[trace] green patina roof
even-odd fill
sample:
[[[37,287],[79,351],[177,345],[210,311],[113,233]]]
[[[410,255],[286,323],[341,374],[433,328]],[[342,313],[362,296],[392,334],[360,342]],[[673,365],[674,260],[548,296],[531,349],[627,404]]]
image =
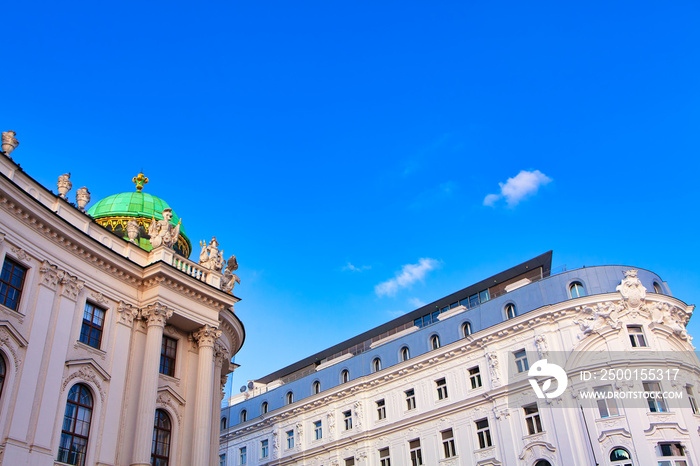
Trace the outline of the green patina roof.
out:
[[[111,217],[135,217],[139,218],[163,220],[162,211],[171,207],[163,200],[150,194],[141,192],[129,192],[112,195],[99,201],[89,208],[87,214],[96,219]],[[179,217],[173,210],[172,215],[171,223],[176,226],[179,221]],[[191,246],[191,243],[185,232],[184,226],[180,225],[180,233]],[[151,247],[147,240],[140,240],[147,243],[141,246],[150,251]]]

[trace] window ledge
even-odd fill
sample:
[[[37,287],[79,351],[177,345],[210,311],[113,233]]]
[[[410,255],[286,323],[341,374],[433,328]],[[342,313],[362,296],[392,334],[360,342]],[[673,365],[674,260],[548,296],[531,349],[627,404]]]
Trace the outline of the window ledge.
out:
[[[521,438],[524,440],[530,441],[541,438],[546,436],[546,431],[541,431],[543,432],[538,432],[534,434],[529,434]]]
[[[173,382],[174,383],[179,386],[180,380],[179,378],[172,376],[167,375],[165,374],[159,373],[159,376],[167,381]]]
[[[80,349],[85,350],[94,354],[104,359],[106,355],[106,351],[100,350],[102,349],[95,348],[79,341],[77,341],[75,346],[73,346],[77,349]]]

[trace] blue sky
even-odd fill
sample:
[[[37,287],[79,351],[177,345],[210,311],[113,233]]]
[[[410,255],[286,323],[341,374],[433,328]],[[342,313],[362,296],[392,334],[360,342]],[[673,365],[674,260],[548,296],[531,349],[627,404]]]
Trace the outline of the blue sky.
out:
[[[622,264],[651,269],[667,281],[674,295],[691,304],[700,302],[697,172],[699,168],[700,56],[697,2],[440,2],[201,2],[25,2],[15,2],[5,17],[2,130],[16,130],[20,145],[13,156],[30,174],[52,190],[59,175],[71,171],[74,188],[88,186],[94,202],[113,193],[133,190],[131,178],[142,169],[151,180],[144,190],[167,200],[181,218],[194,244],[216,235],[226,254],[235,253],[240,263],[237,313],[246,325],[247,340],[238,357],[233,393],[244,383],[553,248],[555,266]],[[698,318],[691,320],[690,333],[700,338]]]

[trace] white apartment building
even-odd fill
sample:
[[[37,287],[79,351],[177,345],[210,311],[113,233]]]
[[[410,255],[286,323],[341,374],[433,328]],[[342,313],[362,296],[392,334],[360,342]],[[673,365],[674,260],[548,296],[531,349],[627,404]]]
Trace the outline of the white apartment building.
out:
[[[700,465],[700,413],[697,398],[700,387],[700,365],[685,328],[694,308],[672,296],[667,286],[654,272],[623,266],[590,267],[551,274],[551,251],[248,384],[246,391],[232,398],[221,419],[220,464],[224,466],[254,465],[337,466],[447,466],[462,465],[587,466],[591,465],[678,466]],[[561,365],[565,390],[551,398],[538,399],[530,380],[545,359]],[[681,398],[643,398],[663,392],[681,393]],[[610,394],[611,398],[590,399],[591,394]],[[544,379],[537,385],[553,394]]]

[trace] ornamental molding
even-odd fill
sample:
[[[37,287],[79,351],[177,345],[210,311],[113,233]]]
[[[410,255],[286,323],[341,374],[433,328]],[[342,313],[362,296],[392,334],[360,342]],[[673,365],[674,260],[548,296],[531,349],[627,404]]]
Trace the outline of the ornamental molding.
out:
[[[681,435],[685,437],[689,436],[689,431],[676,423],[670,422],[653,422],[648,429],[644,430],[644,433],[649,437],[655,437],[659,434],[661,435],[661,439],[664,439],[663,435],[662,430],[670,430],[675,432],[670,435],[674,436]]]
[[[93,301],[97,303],[97,304],[106,305],[110,302],[109,301],[101,292],[91,292],[90,295]]]
[[[637,269],[631,269],[624,272],[625,277],[622,281],[621,284],[616,287],[616,291],[619,291],[627,308],[631,310],[638,308],[644,303],[646,296],[646,289],[637,276]]]
[[[64,379],[62,385],[63,392],[72,380],[77,379],[80,381],[91,382],[98,392],[102,403],[104,403],[106,392],[104,384],[109,382],[110,378],[109,374],[92,359],[81,359],[77,360],[70,360],[65,363],[69,373]]]
[[[85,285],[84,281],[55,265],[44,260],[39,269],[42,279],[42,284],[55,291],[60,284],[62,287],[61,294],[75,301]]]
[[[10,248],[15,258],[20,261],[25,263],[29,263],[32,257],[27,253],[24,249],[15,247]]]
[[[170,411],[175,414],[179,425],[181,425],[182,419],[182,414],[181,412],[185,404],[185,400],[179,395],[169,386],[165,386],[158,389],[156,401],[156,405],[162,408],[170,408]]]
[[[196,341],[199,348],[206,347],[213,347],[216,339],[220,337],[222,332],[216,328],[205,324],[205,325],[192,334],[192,338]]]
[[[554,454],[556,451],[556,447],[550,443],[540,440],[529,443],[525,446],[519,455],[519,460],[524,461],[531,462],[538,458],[547,459],[553,464]]]
[[[203,293],[192,287],[186,285],[183,281],[174,279],[167,276],[163,273],[158,274],[147,278],[143,281],[144,288],[148,289],[159,286],[163,286],[189,298],[193,299],[207,306],[215,309],[221,312],[227,309],[231,304],[214,299],[209,295]]]
[[[38,233],[56,246],[77,256],[82,260],[104,270],[110,275],[130,285],[138,285],[141,281],[140,277],[129,272],[125,268],[119,267],[93,254],[97,248],[88,248],[84,246],[86,234],[82,234],[78,239],[69,236],[64,233],[74,229],[69,228],[58,228],[48,224],[54,219],[41,219],[34,210],[29,210],[19,205],[5,193],[0,193],[0,206],[8,210],[17,220]],[[91,236],[87,241],[97,241]]]
[[[156,302],[149,305],[142,309],[141,310],[141,317],[146,321],[148,326],[156,326],[165,327],[166,321],[174,314],[174,310],[163,304]]]
[[[22,360],[20,354],[20,348],[25,348],[28,344],[28,342],[10,322],[4,320],[0,322],[0,349],[4,349],[12,357],[15,373],[18,373]]]
[[[128,326],[132,326],[133,322],[139,315],[139,311],[137,307],[133,305],[120,301],[117,307],[117,311],[119,316],[119,322]]]

